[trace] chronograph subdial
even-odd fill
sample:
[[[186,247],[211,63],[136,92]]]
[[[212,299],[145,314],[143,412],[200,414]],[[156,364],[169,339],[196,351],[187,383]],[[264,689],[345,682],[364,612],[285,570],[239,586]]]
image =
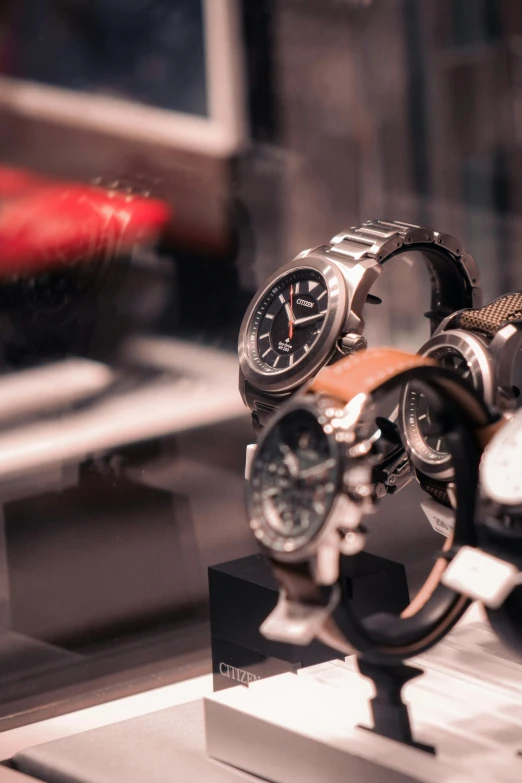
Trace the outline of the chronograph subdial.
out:
[[[328,306],[328,291],[323,277],[318,271],[311,269],[299,269],[283,276],[267,293],[259,305],[252,321],[249,340],[250,354],[251,361],[264,373],[277,373],[292,367],[303,359],[312,349],[323,329]]]

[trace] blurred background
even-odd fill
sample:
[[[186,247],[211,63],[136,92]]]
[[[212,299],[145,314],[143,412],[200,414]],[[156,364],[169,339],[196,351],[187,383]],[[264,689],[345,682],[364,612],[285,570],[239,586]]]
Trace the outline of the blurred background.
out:
[[[522,4],[513,0],[98,0],[0,0],[0,729],[210,670],[206,566],[255,552],[243,510],[244,454],[253,432],[237,390],[237,333],[249,299],[268,275],[304,248],[325,243],[341,230],[373,217],[425,224],[458,237],[479,263],[486,299],[522,286],[522,185]],[[416,350],[427,337],[428,282],[407,258],[383,273],[375,290],[384,302],[367,313],[370,344],[391,343]],[[376,516],[370,551],[405,563],[413,585],[436,540],[418,506],[413,485]]]

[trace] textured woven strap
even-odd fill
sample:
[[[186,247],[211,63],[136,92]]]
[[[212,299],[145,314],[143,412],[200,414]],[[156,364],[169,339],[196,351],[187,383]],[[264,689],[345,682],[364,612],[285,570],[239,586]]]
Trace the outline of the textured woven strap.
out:
[[[452,506],[447,491],[447,482],[439,481],[430,478],[421,474],[419,476],[419,482],[422,488],[432,496],[437,501],[448,508],[452,508]]]
[[[462,328],[466,329],[479,331],[491,337],[495,335],[501,326],[510,322],[522,319],[522,292],[515,292],[499,297],[487,305],[481,308],[465,310],[459,316],[457,320],[457,325]]]

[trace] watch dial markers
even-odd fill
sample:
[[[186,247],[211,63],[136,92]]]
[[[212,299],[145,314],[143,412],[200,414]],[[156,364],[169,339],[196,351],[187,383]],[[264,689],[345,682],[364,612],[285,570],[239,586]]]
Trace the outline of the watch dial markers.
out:
[[[301,268],[283,275],[269,290],[261,302],[249,328],[249,358],[254,365],[265,374],[280,373],[293,367],[309,353],[322,330],[327,312],[328,294],[325,282],[321,273],[313,269]]]
[[[404,419],[406,428],[405,434],[409,445],[413,452],[427,465],[435,466],[451,458],[444,438],[432,433],[433,426],[429,406],[425,396],[414,388],[408,386],[405,397]],[[443,346],[429,353],[429,359],[434,359],[443,367],[454,370],[464,379],[471,380],[471,370],[464,356],[457,350],[450,346]]]

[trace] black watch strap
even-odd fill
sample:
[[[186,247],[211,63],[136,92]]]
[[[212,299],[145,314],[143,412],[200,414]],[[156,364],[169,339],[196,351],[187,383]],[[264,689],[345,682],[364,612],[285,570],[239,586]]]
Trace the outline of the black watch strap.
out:
[[[499,297],[483,307],[474,309],[464,310],[457,315],[456,320],[456,326],[467,330],[480,332],[492,338],[499,330],[503,326],[508,323],[518,321],[522,319],[522,292],[515,292]]]

